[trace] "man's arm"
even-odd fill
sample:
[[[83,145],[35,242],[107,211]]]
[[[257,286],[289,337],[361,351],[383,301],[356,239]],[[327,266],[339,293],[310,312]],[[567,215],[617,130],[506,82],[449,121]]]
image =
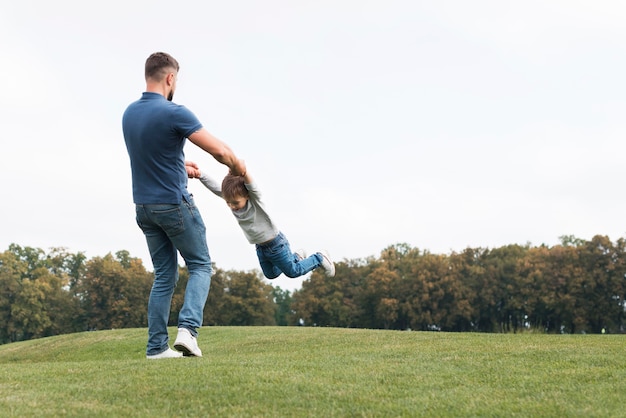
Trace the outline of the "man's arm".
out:
[[[219,162],[227,166],[234,175],[244,175],[246,171],[245,163],[237,157],[229,146],[209,133],[204,127],[189,136],[188,139],[197,146],[210,154]]]

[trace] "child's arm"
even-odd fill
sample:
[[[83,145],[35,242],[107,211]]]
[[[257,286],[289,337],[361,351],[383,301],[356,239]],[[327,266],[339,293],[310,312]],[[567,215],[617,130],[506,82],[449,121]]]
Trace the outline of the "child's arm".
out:
[[[217,196],[222,197],[221,186],[221,184],[214,179],[207,175],[205,172],[199,171],[200,175],[198,177],[202,184],[206,187]]]

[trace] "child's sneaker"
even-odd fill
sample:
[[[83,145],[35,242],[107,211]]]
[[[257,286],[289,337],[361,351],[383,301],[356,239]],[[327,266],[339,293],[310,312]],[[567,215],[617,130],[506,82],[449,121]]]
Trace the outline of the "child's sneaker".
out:
[[[328,277],[333,277],[335,274],[335,266],[330,257],[327,251],[323,250],[322,250],[318,252],[322,257],[322,263],[321,265],[324,269]]]
[[[297,261],[300,261],[306,258],[307,257],[306,253],[304,249],[297,249],[294,253],[295,256]]]

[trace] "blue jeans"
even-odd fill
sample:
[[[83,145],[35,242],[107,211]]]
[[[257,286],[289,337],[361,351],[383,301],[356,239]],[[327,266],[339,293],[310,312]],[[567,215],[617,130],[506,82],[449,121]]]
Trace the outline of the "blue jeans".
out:
[[[189,329],[193,336],[197,336],[197,328],[202,326],[203,312],[209,291],[212,272],[211,260],[206,240],[206,229],[201,216],[191,197],[186,195],[181,204],[158,204],[136,205],[136,219],[146,238],[154,269],[155,276],[148,303],[148,334],[147,355],[159,354],[168,348],[169,340],[167,328],[172,298],[178,279],[178,251],[184,259],[189,272],[189,277],[185,292],[183,305],[179,314],[178,327]]]
[[[289,243],[284,234],[280,233],[271,241],[264,244],[256,244],[256,250],[261,268],[265,277],[269,279],[273,279],[277,277],[282,273],[291,278],[299,277],[313,270],[321,265],[323,259],[321,255],[317,253],[301,260],[291,251]]]

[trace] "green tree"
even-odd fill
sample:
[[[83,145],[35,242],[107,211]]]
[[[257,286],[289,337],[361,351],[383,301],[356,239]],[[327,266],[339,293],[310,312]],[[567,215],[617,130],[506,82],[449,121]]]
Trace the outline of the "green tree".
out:
[[[21,280],[20,287],[11,309],[11,314],[16,340],[26,340],[43,336],[46,329],[50,328],[51,322],[46,310],[46,293],[52,289],[48,284],[47,278],[42,278],[31,280]]]
[[[365,280],[357,284],[359,289],[358,298],[361,314],[358,324],[368,328],[403,329],[407,327],[406,317],[401,315],[401,301],[405,295],[401,295],[401,282],[411,276],[410,265],[414,255],[419,256],[419,251],[405,244],[397,244],[383,249],[378,260],[370,259],[368,269],[361,268],[361,275],[365,275]]]
[[[289,325],[293,323],[291,307],[292,299],[291,294],[288,290],[284,290],[277,286],[272,288],[272,295],[275,307],[275,321],[276,325],[283,326]]]
[[[246,272],[240,271],[232,271],[228,273],[227,286],[224,290],[224,303],[223,307],[226,321],[225,325],[253,326],[254,325],[275,325],[273,297],[272,296],[272,287],[262,282],[257,271]]]
[[[530,328],[534,330],[545,331],[549,328],[549,319],[553,314],[553,308],[549,299],[546,297],[544,284],[549,270],[548,266],[550,250],[546,245],[529,249],[526,255],[518,264],[519,274],[523,279],[523,283],[520,287],[520,295],[523,299],[524,323],[524,328]]]
[[[411,266],[412,270],[408,280],[404,280],[402,294],[401,307],[409,319],[409,328],[419,330],[437,329],[441,327],[442,321],[446,315],[446,307],[443,300],[445,293],[440,285],[448,269],[447,261],[445,256],[426,253],[417,259]]]
[[[577,296],[586,313],[586,322],[581,327],[583,331],[599,333],[604,329],[618,330],[620,326],[620,319],[623,314],[622,297],[625,291],[624,278],[625,271],[624,266],[624,239],[614,244],[605,236],[595,235],[592,240],[579,247],[581,263],[586,272],[586,280],[580,284]]]
[[[495,332],[503,332],[514,331],[523,324],[526,313],[523,308],[523,302],[515,298],[519,293],[519,286],[521,279],[519,272],[520,261],[524,259],[529,247],[515,244],[484,251],[481,255],[480,263],[484,270],[482,278],[476,283],[472,293],[477,297],[475,304],[480,309],[479,327],[480,331]]]
[[[18,337],[19,326],[13,317],[13,308],[20,292],[23,279],[28,273],[28,264],[24,261],[19,259],[17,255],[9,250],[0,254],[0,343],[6,343],[16,341]]]
[[[294,318],[303,319],[306,325],[348,327],[354,326],[356,318],[353,302],[353,295],[347,281],[342,279],[346,277],[345,270],[347,266],[345,262],[336,262],[336,275],[332,279],[326,276],[318,270],[314,270],[309,279],[304,281],[300,290],[294,292],[292,309],[294,313]]]
[[[0,286],[3,290],[0,294],[0,314],[4,325],[0,333],[0,342],[8,342],[29,339],[75,331],[76,323],[72,321],[76,313],[76,305],[70,293],[68,276],[62,267],[64,254],[62,250],[56,249],[47,257],[42,250],[29,247],[21,247],[13,243],[0,257]]]
[[[452,307],[452,311],[455,317],[454,325],[450,324],[450,330],[455,331],[465,331],[480,330],[480,318],[478,302],[478,293],[489,293],[489,289],[481,289],[479,283],[484,282],[484,278],[485,270],[482,261],[483,249],[467,248],[460,253],[452,253],[450,256],[450,274],[453,279],[451,283],[452,289],[455,295],[455,301]]]
[[[585,313],[576,298],[578,292],[575,288],[580,286],[585,279],[585,273],[579,260],[579,252],[576,247],[558,245],[551,248],[547,255],[547,260],[539,292],[546,311],[548,315],[545,319],[547,331],[566,332],[574,332],[586,323]]]
[[[83,315],[88,330],[95,330],[143,326],[147,325],[147,306],[152,279],[152,275],[147,272],[139,259],[126,259],[126,253],[122,252],[119,259],[115,259],[110,253],[103,257],[95,257],[87,262],[85,274],[77,286]]]
[[[229,312],[225,307],[226,299],[227,280],[228,273],[223,270],[218,268],[214,268],[214,274],[212,275],[210,289],[206,304],[205,305],[203,324],[209,326],[227,325]]]
[[[79,331],[84,329],[84,325],[80,322],[80,303],[78,298],[74,293],[74,286],[80,279],[84,273],[86,257],[83,253],[79,252],[74,254],[67,252],[62,246],[57,248],[52,248],[46,257],[46,263],[49,273],[48,279],[53,290],[47,296],[47,311],[50,317],[51,324],[46,335],[55,335]]]
[[[10,244],[8,251],[12,253],[16,256],[16,259],[22,261],[25,265],[26,270],[24,278],[31,278],[30,274],[37,269],[41,267],[47,267],[45,253],[42,249],[30,247],[22,247],[16,244]]]
[[[381,263],[381,265],[375,269],[367,276],[361,299],[365,316],[371,318],[369,327],[389,329],[394,327],[399,316],[399,308],[400,302],[395,296],[394,288],[397,288],[400,277],[397,270],[390,270],[388,263]]]

